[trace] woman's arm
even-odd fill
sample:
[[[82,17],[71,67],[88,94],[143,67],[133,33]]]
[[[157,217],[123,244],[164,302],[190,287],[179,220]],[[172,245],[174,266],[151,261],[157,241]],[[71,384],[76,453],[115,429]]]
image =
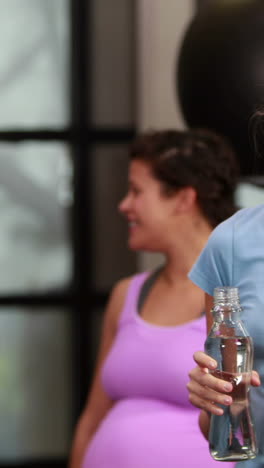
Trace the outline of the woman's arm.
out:
[[[128,286],[130,279],[124,279],[118,283],[113,290],[106,309],[102,330],[101,340],[95,373],[90,392],[88,396],[86,405],[80,417],[76,427],[70,458],[69,468],[80,468],[87,447],[98,426],[108,411],[111,407],[113,403],[104,390],[101,383],[101,371],[102,365],[111,347],[116,334],[118,321],[124,302]]]

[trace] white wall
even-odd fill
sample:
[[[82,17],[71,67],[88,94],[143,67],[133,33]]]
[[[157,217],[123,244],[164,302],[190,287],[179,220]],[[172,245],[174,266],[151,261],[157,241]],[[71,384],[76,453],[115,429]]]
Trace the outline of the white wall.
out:
[[[138,0],[138,36],[137,40],[138,74],[138,120],[140,129],[145,129],[150,127],[163,128],[171,126],[183,127],[183,121],[180,112],[176,96],[174,75],[175,63],[178,55],[180,44],[187,26],[194,12],[193,4],[194,0]]]
[[[138,85],[137,100],[139,131],[151,128],[159,129],[172,127],[185,128],[177,100],[174,73],[180,46],[186,28],[194,12],[194,0],[138,0],[137,5],[138,22],[137,53]],[[152,268],[161,261],[161,255],[145,254],[139,254],[139,270]]]

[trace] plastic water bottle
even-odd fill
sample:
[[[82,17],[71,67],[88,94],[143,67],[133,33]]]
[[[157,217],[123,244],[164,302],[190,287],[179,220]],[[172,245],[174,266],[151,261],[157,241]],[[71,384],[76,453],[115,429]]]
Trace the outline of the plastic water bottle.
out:
[[[212,311],[214,318],[214,322],[205,343],[205,352],[217,361],[217,369],[211,372],[217,377],[232,383],[233,389],[230,395],[233,401],[230,406],[221,406],[224,412],[222,416],[211,415],[209,435],[209,447],[212,457],[219,461],[239,461],[256,458],[257,450],[256,437],[250,407],[250,384],[253,361],[253,342],[240,317],[241,309],[238,288],[230,287],[220,287],[214,289],[214,305]]]

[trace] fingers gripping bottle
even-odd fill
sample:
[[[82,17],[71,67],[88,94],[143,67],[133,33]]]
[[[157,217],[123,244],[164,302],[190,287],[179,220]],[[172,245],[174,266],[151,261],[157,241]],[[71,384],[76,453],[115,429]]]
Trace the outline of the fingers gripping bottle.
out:
[[[214,289],[214,304],[212,311],[214,318],[213,324],[205,343],[205,352],[217,361],[217,369],[211,372],[217,377],[232,383],[233,389],[230,395],[233,401],[230,406],[221,406],[224,412],[222,416],[211,415],[209,435],[209,446],[212,457],[219,461],[240,461],[255,458],[257,451],[256,437],[250,407],[250,384],[253,361],[253,343],[240,317],[241,309],[238,288],[230,287],[220,287]]]

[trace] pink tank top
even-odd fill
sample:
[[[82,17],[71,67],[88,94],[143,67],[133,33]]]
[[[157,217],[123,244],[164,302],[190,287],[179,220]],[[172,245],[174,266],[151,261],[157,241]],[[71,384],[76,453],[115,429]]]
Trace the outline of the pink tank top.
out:
[[[103,367],[102,378],[104,388],[111,398],[115,400],[122,398],[140,397],[151,398],[171,402],[195,410],[188,401],[188,393],[186,387],[188,380],[188,371],[194,367],[193,353],[203,348],[206,332],[206,324],[204,315],[196,320],[174,327],[157,326],[149,323],[142,319],[138,312],[137,307],[140,290],[147,276],[146,272],[133,277],[127,295],[123,310],[121,314],[118,333],[114,344]]]

